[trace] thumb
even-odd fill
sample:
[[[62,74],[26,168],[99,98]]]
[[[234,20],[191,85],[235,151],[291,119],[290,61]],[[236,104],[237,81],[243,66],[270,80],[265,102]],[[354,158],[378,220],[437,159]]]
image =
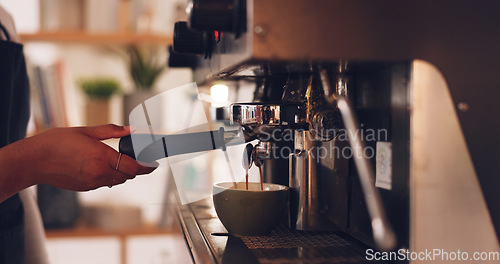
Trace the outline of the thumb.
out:
[[[118,138],[130,135],[131,131],[131,127],[125,126],[119,126],[112,124],[106,124],[108,125],[104,125],[89,127],[85,127],[84,130],[87,135],[95,139],[102,140],[113,138]]]

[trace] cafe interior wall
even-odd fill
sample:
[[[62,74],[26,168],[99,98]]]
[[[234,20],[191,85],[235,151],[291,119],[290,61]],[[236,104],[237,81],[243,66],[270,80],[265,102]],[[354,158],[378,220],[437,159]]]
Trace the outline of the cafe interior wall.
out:
[[[59,44],[47,42],[39,43],[30,42],[25,44],[25,53],[29,63],[40,65],[50,65],[57,61],[61,61],[64,66],[64,79],[63,86],[65,90],[66,108],[69,126],[79,126],[84,125],[84,110],[85,97],[76,84],[79,79],[95,76],[112,76],[121,82],[124,92],[130,92],[134,86],[127,69],[127,64],[119,53],[121,47],[109,45],[69,44]],[[156,223],[160,217],[161,205],[166,185],[166,168],[162,167],[147,176],[141,176],[125,184],[110,189],[106,187],[90,192],[80,193],[79,198],[82,204],[92,204],[105,202],[112,205],[136,206],[141,208],[144,222],[149,223]],[[15,21],[18,33],[34,33],[40,30],[40,9],[39,0],[0,0],[0,4],[11,13]],[[192,82],[192,72],[188,69],[167,69],[156,82],[155,89],[158,93]],[[171,0],[163,0],[163,8],[155,9],[155,12],[164,12],[155,15],[165,16],[164,26],[170,28],[161,33],[171,34],[174,16],[173,8],[179,1]],[[116,95],[112,97],[111,108],[111,123],[123,124],[122,103],[122,95]],[[162,111],[169,113],[174,113],[177,106],[187,103],[177,98],[167,98]],[[166,64],[166,47],[161,47],[159,56]],[[106,141],[116,148],[118,141]],[[169,4],[172,8],[168,8]],[[176,116],[172,114],[168,116]]]

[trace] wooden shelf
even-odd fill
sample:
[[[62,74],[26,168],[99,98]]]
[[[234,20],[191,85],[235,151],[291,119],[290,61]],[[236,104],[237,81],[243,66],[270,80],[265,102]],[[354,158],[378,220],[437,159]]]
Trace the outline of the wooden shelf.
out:
[[[130,236],[149,235],[159,235],[176,234],[176,231],[171,228],[163,229],[152,227],[145,227],[136,229],[116,230],[105,230],[96,228],[76,227],[75,228],[61,229],[49,229],[45,230],[47,238],[57,238],[80,237],[107,237],[112,236],[119,237],[123,239]]]
[[[24,43],[31,42],[44,42],[67,43],[80,43],[85,44],[106,45],[110,44],[117,45],[128,45],[151,44],[155,44],[168,45],[172,43],[172,36],[165,35],[145,34],[119,33],[99,33],[77,32],[37,32],[39,33],[27,34],[20,34],[21,41]]]
[[[45,230],[47,239],[83,238],[110,237],[114,237],[118,239],[120,244],[120,254],[121,264],[127,264],[127,250],[128,252],[127,240],[133,236],[147,236],[170,235],[183,235],[179,228],[174,227],[162,229],[152,226],[146,226],[137,229],[115,230],[106,230],[95,228],[90,228],[83,226],[77,226],[73,228],[63,229],[49,229]]]

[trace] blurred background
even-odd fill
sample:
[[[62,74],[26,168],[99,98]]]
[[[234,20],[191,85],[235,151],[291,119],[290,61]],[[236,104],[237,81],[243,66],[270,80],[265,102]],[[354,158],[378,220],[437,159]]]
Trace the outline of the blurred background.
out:
[[[32,91],[32,115],[28,133],[32,135],[54,127],[94,125],[109,123],[128,124],[127,117],[132,108],[144,100],[169,89],[192,82],[192,71],[186,68],[167,69],[167,47],[171,44],[174,21],[184,20],[186,1],[174,0],[0,0],[0,4],[12,14],[25,50]],[[38,186],[39,202],[46,229],[48,250],[51,263],[130,263],[185,263],[190,261],[183,236],[169,224],[174,219],[165,219],[164,201],[168,183],[167,170],[164,166],[150,175],[136,178],[132,183],[78,194],[55,189],[48,186]],[[190,103],[187,97],[166,99],[165,108],[174,109],[178,104]],[[165,111],[174,124],[182,116],[171,111]],[[118,140],[109,140],[105,142],[116,148]]]

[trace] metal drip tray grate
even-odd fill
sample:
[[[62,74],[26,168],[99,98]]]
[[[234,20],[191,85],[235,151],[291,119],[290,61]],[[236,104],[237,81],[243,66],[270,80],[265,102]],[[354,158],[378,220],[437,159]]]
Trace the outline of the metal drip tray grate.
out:
[[[241,237],[241,239],[252,253],[256,256],[260,263],[368,263],[365,257],[365,250],[358,245],[354,245],[333,232],[304,232],[296,231],[292,232],[283,227],[279,227],[268,236],[254,237]],[[376,263],[372,261],[370,263]]]
[[[268,236],[254,237],[242,237],[242,239],[249,249],[268,249],[283,248],[306,247],[338,247],[348,246],[352,245],[334,233],[322,233],[302,232],[298,231],[292,232],[285,228],[279,227]]]

